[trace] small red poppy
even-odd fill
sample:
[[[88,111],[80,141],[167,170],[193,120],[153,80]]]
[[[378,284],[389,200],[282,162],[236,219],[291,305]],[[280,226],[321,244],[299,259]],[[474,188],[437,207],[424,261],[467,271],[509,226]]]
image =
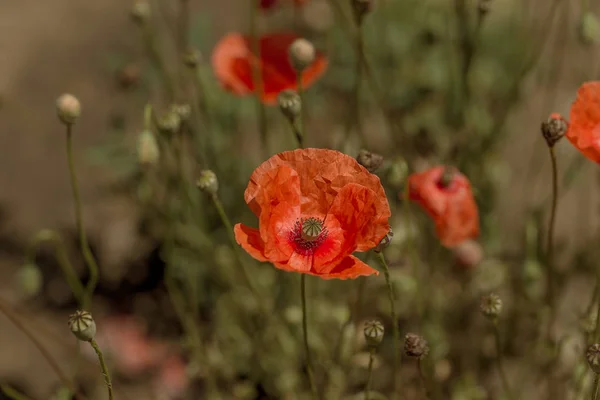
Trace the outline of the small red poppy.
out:
[[[570,125],[566,135],[568,139],[584,156],[593,161],[600,163],[600,81],[593,81],[585,83],[579,88],[576,99],[572,105],[570,112]]]
[[[246,95],[254,92],[256,87],[253,77],[253,68],[259,67],[262,86],[261,100],[267,104],[275,104],[279,93],[287,89],[297,89],[297,75],[289,60],[288,48],[299,36],[292,33],[278,33],[262,36],[259,41],[260,45],[260,58],[253,53],[253,47],[251,39],[238,33],[230,33],[223,37],[214,48],[212,55],[212,64],[215,75],[225,89],[237,95]],[[315,61],[302,72],[302,84],[304,88],[308,87],[320,77],[327,69],[328,61],[321,53],[317,52]]]
[[[356,251],[364,252],[376,246],[389,231],[388,220],[391,214],[385,193],[378,177],[370,173],[353,158],[333,150],[308,148],[280,153],[261,164],[253,173],[245,193],[245,199],[250,208],[259,219],[259,229],[251,228],[242,224],[235,225],[236,240],[251,256],[260,261],[268,261],[281,270],[311,274],[326,279],[346,279],[379,273],[351,254]]]
[[[477,237],[479,233],[479,222],[478,209],[468,179],[457,171],[442,166],[438,166],[419,173],[411,174],[408,180],[411,199],[417,202],[429,215],[435,221],[437,234],[442,244],[447,247],[453,247],[468,239]]]

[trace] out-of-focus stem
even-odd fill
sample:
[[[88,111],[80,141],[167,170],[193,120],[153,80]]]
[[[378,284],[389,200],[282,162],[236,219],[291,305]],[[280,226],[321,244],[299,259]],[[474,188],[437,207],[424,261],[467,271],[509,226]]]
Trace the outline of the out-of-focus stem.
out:
[[[365,400],[369,400],[370,396],[371,385],[372,377],[373,364],[374,362],[375,348],[371,348],[369,354],[369,359],[367,377],[367,381],[365,391]]]
[[[302,323],[304,346],[306,361],[306,366],[311,390],[313,399],[319,399],[318,394],[314,379],[314,376],[312,366],[311,355],[308,338],[307,317],[306,290],[306,285],[305,281],[306,277],[306,274],[301,274],[301,291],[302,313],[303,317],[302,319]]]
[[[0,382],[0,392],[4,393],[7,397],[13,400],[32,400],[29,397],[21,393],[7,384],[1,384]]]
[[[88,242],[87,236],[83,224],[82,205],[76,173],[76,168],[74,160],[72,141],[72,125],[67,123],[66,138],[66,148],[73,198],[74,202],[76,223],[79,236],[79,240],[82,253],[89,270],[90,274],[89,280],[86,286],[86,293],[82,302],[82,309],[91,309],[91,300],[98,281],[99,269]]]
[[[256,102],[256,106],[258,121],[258,125],[261,143],[261,149],[263,156],[268,156],[268,132],[267,125],[266,110],[261,98],[263,90],[262,72],[260,68],[260,64],[255,62],[256,63],[252,63],[252,72]],[[260,61],[261,56],[260,39],[258,25],[258,2],[252,2],[250,5],[250,20],[251,30],[250,35],[252,43],[252,51]]]
[[[547,301],[550,306],[550,315],[547,328],[547,336],[549,339],[556,314],[556,280],[554,264],[554,233],[558,194],[558,172],[556,156],[553,146],[549,146],[549,152],[551,161],[552,175],[552,201],[546,246],[547,256]]]

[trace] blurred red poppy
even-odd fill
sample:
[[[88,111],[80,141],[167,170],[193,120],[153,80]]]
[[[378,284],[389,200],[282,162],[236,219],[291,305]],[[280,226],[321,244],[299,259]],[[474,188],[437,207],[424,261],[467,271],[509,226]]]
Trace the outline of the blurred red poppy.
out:
[[[297,89],[297,80],[296,73],[289,60],[288,49],[292,42],[300,37],[292,33],[276,33],[263,36],[259,39],[260,47],[260,59],[253,51],[253,45],[251,39],[238,33],[230,33],[222,38],[216,45],[212,54],[212,64],[215,75],[225,89],[237,95],[246,95],[254,92],[256,87],[253,74],[253,68],[259,68],[262,86],[261,95],[262,102],[275,105],[279,92],[286,89]],[[327,69],[328,61],[321,53],[317,52],[315,61],[302,72],[302,82],[304,89],[320,78]]]
[[[585,83],[579,88],[576,99],[572,105],[570,112],[570,125],[566,135],[568,139],[584,156],[593,161],[600,163],[600,81],[593,81]]]
[[[245,199],[250,208],[259,219],[259,229],[251,228],[242,224],[235,225],[236,240],[251,256],[260,261],[269,261],[282,270],[315,275],[325,279],[346,279],[379,273],[351,254],[356,251],[366,251],[376,246],[389,231],[388,220],[391,214],[386,195],[378,177],[370,173],[353,158],[333,150],[308,148],[280,153],[261,164],[253,173],[245,193]]]
[[[276,5],[281,1],[279,0],[260,0],[260,1],[259,5],[261,9],[269,9]],[[293,4],[296,6],[300,6],[308,2],[308,0],[293,0]]]
[[[442,244],[447,247],[453,247],[468,239],[479,236],[479,222],[478,209],[468,179],[457,171],[443,166],[438,166],[419,173],[411,174],[408,180],[411,199],[415,201],[426,211],[436,224],[436,232]]]

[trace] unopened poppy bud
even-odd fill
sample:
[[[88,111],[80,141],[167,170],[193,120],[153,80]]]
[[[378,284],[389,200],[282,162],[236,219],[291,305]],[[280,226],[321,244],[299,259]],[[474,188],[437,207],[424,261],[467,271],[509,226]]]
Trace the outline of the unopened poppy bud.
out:
[[[292,66],[299,72],[303,71],[306,68],[313,63],[316,57],[316,51],[313,44],[309,41],[303,38],[295,39],[292,43],[289,48],[289,55]]]
[[[586,45],[590,45],[597,44],[600,40],[600,23],[597,18],[593,13],[589,12],[584,12],[581,18],[579,26],[579,36],[582,43]]]
[[[57,114],[59,118],[64,124],[69,125],[73,124],[80,115],[81,113],[81,105],[78,99],[74,96],[70,94],[63,94],[57,99],[56,104],[57,110]]]
[[[27,297],[32,297],[38,294],[42,288],[43,282],[43,277],[42,273],[37,265],[29,263],[22,266],[19,270],[17,274],[17,283],[22,293]]]
[[[428,354],[429,350],[427,341],[421,336],[413,333],[408,333],[405,337],[404,348],[405,354],[410,357],[421,358],[425,357]]]
[[[368,347],[377,348],[382,341],[384,336],[384,326],[380,321],[376,320],[366,321],[363,332]]]
[[[547,143],[549,147],[553,147],[566,133],[568,129],[568,123],[559,113],[554,113],[550,115],[547,121],[543,122],[541,128],[542,134]]]
[[[461,266],[468,268],[472,268],[478,265],[482,261],[484,256],[482,246],[477,242],[473,240],[466,240],[461,243],[452,249],[456,258],[457,263]]]
[[[138,161],[140,165],[155,165],[158,161],[160,156],[160,152],[158,144],[154,135],[149,131],[143,131],[138,138],[137,149]]]
[[[178,132],[180,128],[181,124],[181,118],[179,114],[171,109],[171,110],[162,116],[157,123],[158,128],[162,133],[169,134],[173,134]]]
[[[501,299],[498,295],[492,293],[482,297],[480,304],[480,309],[483,315],[491,319],[495,319],[501,314],[503,303]]]
[[[79,340],[89,342],[94,339],[96,332],[96,325],[91,313],[81,310],[77,310],[74,314],[70,315],[68,323],[70,328],[72,332]]]
[[[131,16],[134,21],[139,24],[143,24],[147,22],[151,15],[151,6],[147,0],[136,0],[133,5],[131,12]]]
[[[490,10],[491,0],[479,0],[478,7],[478,11],[480,15],[482,17],[488,14]]]
[[[209,194],[214,195],[217,193],[219,185],[218,183],[218,179],[216,175],[213,171],[209,170],[202,170],[199,177],[196,181],[196,184],[199,189]]]
[[[280,92],[278,96],[278,103],[281,111],[287,119],[293,122],[300,116],[302,107],[301,99],[299,95],[296,91],[289,89]]]
[[[370,152],[362,148],[356,158],[357,162],[364,167],[370,172],[373,173],[377,171],[383,163],[383,156],[375,153]]]
[[[391,228],[388,232],[380,242],[374,249],[375,252],[379,253],[389,246],[394,235],[394,234]]]
[[[586,358],[589,366],[595,374],[600,374],[600,344],[596,343],[589,346],[586,352]]]
[[[189,48],[183,55],[183,61],[186,66],[192,69],[196,68],[200,63],[202,59],[202,55],[201,55],[200,51],[194,48]]]
[[[372,9],[374,4],[374,0],[352,0],[352,7],[356,22],[359,24],[361,24],[364,18]]]

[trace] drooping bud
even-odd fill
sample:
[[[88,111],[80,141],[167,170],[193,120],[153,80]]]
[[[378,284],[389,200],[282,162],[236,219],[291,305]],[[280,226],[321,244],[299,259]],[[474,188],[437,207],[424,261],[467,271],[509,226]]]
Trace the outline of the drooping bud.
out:
[[[290,61],[292,65],[297,72],[302,72],[306,68],[313,63],[316,57],[316,51],[313,44],[309,41],[302,38],[300,38],[293,41],[289,48],[289,53]]]
[[[191,48],[187,50],[186,50],[182,57],[183,57],[183,61],[186,66],[192,69],[195,69],[200,63],[202,59],[202,56],[199,50],[195,48]]]
[[[70,315],[68,323],[72,333],[76,336],[79,340],[88,342],[95,338],[96,330],[96,325],[91,313],[81,310],[77,310],[74,314]]]
[[[368,347],[374,348],[378,347],[382,341],[384,336],[384,326],[380,321],[376,320],[372,320],[366,322],[364,326],[364,330],[363,331],[366,342]]]
[[[579,25],[579,35],[581,42],[585,45],[592,45],[596,44],[600,42],[600,23],[596,15],[591,12],[584,12],[581,18]]]
[[[369,172],[374,173],[380,168],[383,163],[384,158],[380,155],[375,153],[370,152],[362,148],[356,158],[357,162],[368,170]]]
[[[68,125],[72,125],[77,119],[81,113],[81,105],[78,99],[74,96],[70,94],[63,94],[57,99],[56,104],[57,110],[57,114],[59,118],[64,124]]]
[[[595,374],[600,374],[600,344],[596,343],[589,346],[586,352],[586,359],[589,366]]]
[[[362,24],[364,18],[372,9],[374,4],[374,0],[352,0],[352,5],[353,13],[355,20],[358,25]]]
[[[428,353],[429,349],[427,341],[421,336],[413,333],[408,333],[405,337],[404,348],[405,354],[410,357],[421,358],[425,357]]]
[[[218,179],[216,175],[213,171],[209,170],[204,170],[200,172],[200,175],[196,181],[197,187],[202,191],[209,194],[214,195],[217,193],[219,185],[218,183]]]
[[[480,304],[480,309],[483,315],[491,319],[496,319],[501,313],[503,305],[501,298],[497,295],[493,293],[482,297]]]
[[[541,128],[542,134],[547,143],[549,147],[553,147],[566,133],[568,129],[568,123],[560,114],[556,113],[552,113],[548,119],[548,120],[542,123]]]
[[[302,239],[307,241],[311,241],[317,239],[320,235],[323,230],[323,222],[316,218],[311,217],[302,221]]]
[[[131,16],[134,21],[135,22],[141,25],[147,22],[151,16],[151,6],[147,0],[136,0],[133,5],[131,11]]]
[[[297,120],[301,113],[302,107],[301,99],[299,95],[296,91],[289,89],[280,92],[278,96],[278,103],[281,111],[287,119],[293,122]]]
[[[374,249],[375,252],[379,253],[389,246],[394,235],[394,234],[391,228],[388,232],[380,242]]]
[[[151,165],[155,165],[158,161],[160,156],[160,152],[158,144],[154,135],[149,131],[144,131],[138,136],[137,151],[138,161],[140,165],[150,166]]]

